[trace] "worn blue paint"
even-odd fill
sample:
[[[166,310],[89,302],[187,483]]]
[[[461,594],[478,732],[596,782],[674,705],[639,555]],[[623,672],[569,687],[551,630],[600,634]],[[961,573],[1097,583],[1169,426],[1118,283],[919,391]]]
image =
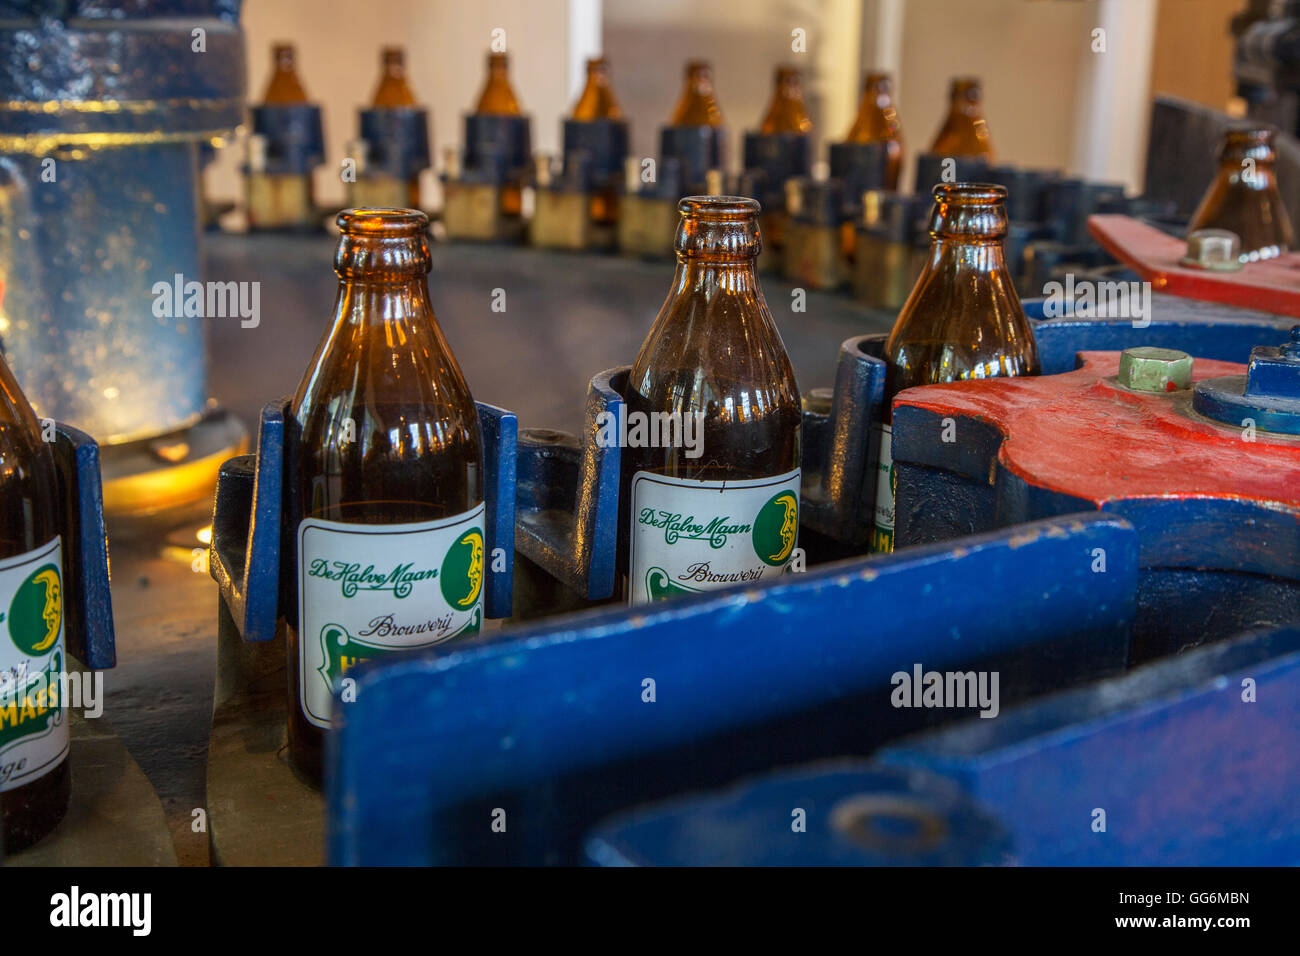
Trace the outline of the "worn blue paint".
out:
[[[586,862],[601,866],[673,865],[678,866],[794,866],[814,864],[836,866],[986,866],[1003,864],[1011,854],[1011,838],[1005,829],[949,780],[923,771],[880,768],[860,759],[820,763],[766,775],[713,795],[689,796],[644,809],[631,810],[598,827],[584,844]],[[798,813],[804,829],[795,830]]]
[[[832,865],[847,863],[990,862],[999,851],[1011,850],[1001,862],[1022,865],[1294,865],[1300,861],[1300,755],[1294,740],[1300,721],[1300,630],[1250,634],[1134,671],[1126,676],[1059,693],[1003,712],[995,720],[977,718],[899,742],[870,763],[781,770],[725,791],[637,809],[599,826],[587,843],[588,860],[605,865],[761,864]],[[880,808],[871,818],[891,821],[903,839],[878,838],[864,848],[861,828],[837,827],[835,811],[856,804]],[[942,834],[915,828],[905,828],[907,819],[924,820],[930,814],[950,824]],[[809,807],[806,834],[790,832],[791,807]],[[1105,810],[1104,833],[1093,829],[1097,809]],[[1246,680],[1253,684],[1254,702],[1245,702]],[[951,806],[969,815],[955,822]],[[918,860],[918,849],[928,849],[929,859]]]
[[[90,436],[67,425],[57,424],[53,452],[59,484],[60,520],[64,565],[65,638],[69,652],[92,670],[112,669],[116,663],[115,639],[98,446]]]
[[[629,368],[625,366],[600,373],[591,380],[586,403],[584,432],[580,445],[539,439],[535,433],[519,442],[517,516],[515,544],[518,551],[577,594],[591,601],[607,598],[613,594],[617,566],[618,514],[621,450],[617,444],[607,446],[598,440],[603,422],[620,423],[625,410],[622,394]]]
[[[285,614],[281,591],[282,533],[285,433],[288,399],[281,399],[264,406],[259,427],[257,455],[238,456],[224,463],[219,474],[215,498],[209,568],[233,620],[245,641],[264,642],[274,639],[277,619]],[[486,567],[485,610],[486,617],[507,617],[511,614],[514,556],[512,544],[515,506],[515,445],[518,419],[512,412],[477,402],[484,454],[484,474]],[[499,557],[504,560],[504,571],[492,570]]]
[[[1093,687],[1058,694],[1038,704],[1018,708],[993,721],[975,721],[886,752],[881,759],[889,765],[930,769],[957,781],[1012,831],[1018,862],[1025,865],[1294,865],[1300,862],[1300,751],[1295,730],[1300,726],[1300,630],[1285,630],[1252,635],[1193,651]],[[1106,833],[1094,833],[1091,827],[1094,807],[1106,810]],[[1253,682],[1255,702],[1243,701],[1246,680]]]
[[[237,5],[227,0],[103,0],[94,4],[58,2],[10,4],[0,22],[0,128],[7,140],[0,164],[0,237],[6,314],[22,318],[7,325],[3,345],[6,359],[31,403],[47,416],[83,429],[103,442],[152,437],[188,426],[206,409],[204,324],[176,309],[166,317],[154,313],[154,285],[182,274],[187,282],[200,280],[198,144],[241,123],[246,72]],[[191,31],[201,24],[207,52],[195,55]],[[57,176],[49,165],[57,155]]]
[[[1063,317],[1046,318],[1046,313],[1057,304],[1041,298],[1023,300],[1026,316],[1032,319],[1042,374],[1060,374],[1077,368],[1075,357],[1078,351],[1119,351],[1140,345],[1177,349],[1199,358],[1246,363],[1254,347],[1277,344],[1295,322],[1294,318],[1194,301],[1161,294],[1150,295],[1150,324],[1139,328],[1133,318],[1073,318],[1073,303],[1062,300]],[[1146,319],[1136,319],[1139,326]]]
[[[1193,408],[1202,415],[1236,427],[1252,422],[1260,430],[1300,436],[1300,324],[1291,328],[1289,340],[1281,346],[1259,345],[1251,351],[1246,375],[1225,376],[1198,382],[1193,392]]]
[[[691,788],[715,785],[777,764],[867,751],[934,718],[933,712],[890,707],[889,676],[900,669],[982,665],[1004,667],[1003,701],[1118,672],[1128,655],[1128,631],[1135,609],[1137,538],[1128,523],[1093,513],[1040,523],[944,546],[823,566],[755,588],[732,589],[645,608],[594,611],[444,649],[360,667],[355,701],[340,706],[340,725],[327,741],[328,843],[331,862],[362,865],[470,862],[573,862],[582,833],[608,812]],[[491,812],[499,806],[508,812],[507,834],[491,832]],[[1090,570],[1096,547],[1109,555],[1106,575]],[[655,702],[643,701],[647,679],[654,681]]]

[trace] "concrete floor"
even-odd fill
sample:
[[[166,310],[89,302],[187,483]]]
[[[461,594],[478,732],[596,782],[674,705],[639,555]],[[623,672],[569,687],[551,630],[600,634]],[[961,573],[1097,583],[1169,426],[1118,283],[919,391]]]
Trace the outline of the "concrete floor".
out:
[[[588,380],[598,371],[632,361],[669,288],[672,264],[627,261],[616,257],[542,252],[522,248],[442,244],[434,246],[430,290],[435,311],[476,399],[514,410],[522,426],[543,425],[577,432]],[[204,774],[214,681],[217,591],[205,568],[195,564],[196,530],[207,522],[209,503],[162,526],[113,523],[110,538],[119,665],[106,679],[108,717],[160,795],[182,866],[208,862],[207,834],[195,827],[196,811],[204,807]],[[263,403],[293,391],[328,323],[337,286],[332,267],[334,241],[327,237],[208,235],[204,239],[207,280],[261,282],[260,325],[244,329],[236,318],[209,321],[209,393],[254,430]],[[764,276],[764,290],[804,391],[831,384],[839,343],[851,335],[887,330],[893,317],[867,311],[844,295],[809,293],[806,313],[791,312],[791,284]],[[506,311],[492,312],[494,289],[505,290]]]

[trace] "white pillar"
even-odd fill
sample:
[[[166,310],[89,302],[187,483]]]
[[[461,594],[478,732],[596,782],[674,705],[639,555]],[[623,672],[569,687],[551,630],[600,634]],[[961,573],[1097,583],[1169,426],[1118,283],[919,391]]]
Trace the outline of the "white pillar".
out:
[[[568,0],[568,27],[567,72],[568,98],[570,107],[580,95],[585,86],[586,74],[586,59],[600,57],[602,50],[602,0]]]
[[[1071,157],[1072,172],[1084,178],[1125,183],[1132,192],[1141,189],[1150,109],[1150,78],[1158,0],[1100,0],[1088,6],[1094,11],[1089,35],[1079,40],[1086,45],[1078,77],[1074,134]]]
[[[904,17],[904,0],[862,0],[862,15],[860,39],[862,70],[872,69],[893,73],[896,85],[900,79]]]

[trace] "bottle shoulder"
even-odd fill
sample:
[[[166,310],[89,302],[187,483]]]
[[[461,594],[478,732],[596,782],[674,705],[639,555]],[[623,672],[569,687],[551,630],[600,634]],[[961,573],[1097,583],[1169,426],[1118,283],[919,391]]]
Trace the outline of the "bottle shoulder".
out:
[[[712,304],[695,298],[666,306],[638,354],[628,386],[658,410],[668,411],[704,408],[711,404],[745,404],[761,394],[767,403],[798,405],[800,399],[793,368],[775,323],[761,298],[741,304],[724,297]]]

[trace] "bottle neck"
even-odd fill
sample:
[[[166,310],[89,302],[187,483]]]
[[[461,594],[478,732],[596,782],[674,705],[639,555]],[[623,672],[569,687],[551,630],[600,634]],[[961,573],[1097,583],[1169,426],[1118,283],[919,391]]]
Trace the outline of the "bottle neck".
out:
[[[389,346],[398,347],[405,345],[402,328],[412,323],[431,321],[433,315],[424,275],[382,280],[363,278],[340,278],[334,319],[335,323],[361,329],[385,328]]]
[[[679,252],[673,281],[672,298],[701,296],[711,298],[721,295],[751,295],[760,291],[755,257],[727,258],[716,256],[686,255]]]
[[[932,236],[930,252],[923,271],[927,274],[937,274],[978,273],[982,274],[1005,273],[1010,283],[1002,238]]]

